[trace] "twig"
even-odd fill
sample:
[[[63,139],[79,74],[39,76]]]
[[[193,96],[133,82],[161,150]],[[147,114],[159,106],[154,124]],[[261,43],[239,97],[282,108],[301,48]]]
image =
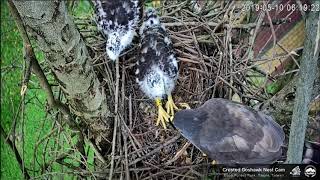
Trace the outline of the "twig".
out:
[[[166,27],[185,26],[211,26],[215,27],[220,25],[219,23],[211,22],[174,22],[170,23],[164,23],[162,24]],[[236,24],[228,25],[230,24],[223,25],[226,27],[236,28],[243,29],[247,29],[256,27],[256,23],[249,23],[247,24]]]
[[[137,163],[138,162],[145,159],[146,158],[156,153],[162,149],[163,148],[173,143],[177,140],[179,139],[180,135],[180,134],[167,141],[163,144],[156,148],[152,151],[139,158],[136,159],[130,163],[129,164],[130,166]]]
[[[300,12],[304,20],[305,20],[306,16],[306,14],[304,10],[303,11],[303,6],[300,0],[296,0],[296,2],[298,6]]]
[[[20,168],[23,173],[25,178],[28,179],[30,179],[30,175],[28,173],[27,168],[26,170],[24,163],[23,165],[23,161],[19,153],[17,148],[13,142],[8,138],[8,136],[4,130],[2,126],[3,125],[0,125],[1,133],[1,134],[5,140],[6,142],[10,147],[13,151],[14,153]]]
[[[184,146],[177,152],[175,156],[164,164],[164,165],[168,165],[173,163],[174,162],[179,159],[179,158],[186,150],[191,144],[190,142],[186,142]]]
[[[291,58],[292,58],[294,62],[297,66],[299,69],[300,67],[300,66],[297,60],[293,55],[294,55],[298,56],[298,54],[294,51],[289,52],[285,47],[284,48],[280,42],[277,42],[277,45],[282,49],[288,54],[289,54]]]
[[[268,10],[267,9],[266,13],[269,21],[272,34],[273,40],[273,44],[272,57],[274,57],[275,53],[275,47],[277,43],[276,33],[275,32],[271,17]],[[266,5],[266,2],[263,3]]]
[[[119,81],[120,77],[119,66],[119,59],[117,59],[116,62],[116,78],[115,97],[115,108],[114,112],[115,116],[114,126],[113,133],[112,150],[111,157],[111,163],[109,176],[109,180],[112,180],[113,173],[114,167],[115,151],[116,141],[116,137],[118,125],[118,120],[119,116],[118,113],[118,109],[119,91]]]
[[[162,174],[167,173],[168,173],[182,177],[187,177],[189,179],[195,179],[195,177],[187,176],[183,174],[180,174],[175,172],[174,173],[175,169],[167,170],[158,166],[154,165],[150,163],[146,162],[146,164],[151,165],[149,166],[155,167],[155,168],[160,170],[160,172],[153,174],[152,175],[145,178],[142,180],[153,178],[151,177],[156,177]]]

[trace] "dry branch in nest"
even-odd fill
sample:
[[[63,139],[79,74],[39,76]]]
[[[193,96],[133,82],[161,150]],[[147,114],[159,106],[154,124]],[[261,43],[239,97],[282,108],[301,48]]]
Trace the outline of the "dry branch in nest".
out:
[[[255,36],[262,22],[263,11],[258,17],[254,23],[244,24],[240,23],[243,16],[239,7],[229,2],[217,1],[198,13],[191,8],[187,2],[171,1],[166,1],[160,9],[161,15],[161,21],[166,27],[172,39],[179,62],[179,78],[174,91],[173,96],[176,102],[185,102],[195,108],[212,97],[220,97],[231,99],[235,96],[239,96],[242,102],[248,104],[252,100],[264,101],[266,97],[262,88],[254,87],[253,83],[247,80],[246,75],[248,71],[254,71],[256,66],[252,51]],[[155,125],[156,114],[154,105],[140,90],[135,81],[135,65],[138,48],[138,39],[134,41],[132,47],[127,50],[120,59],[120,77],[116,78],[115,64],[107,58],[105,51],[105,39],[96,29],[91,19],[76,19],[79,28],[91,52],[93,59],[92,63],[98,75],[106,90],[111,108],[118,98],[118,111],[114,115],[118,120],[114,127],[116,131],[114,142],[114,152],[107,153],[112,165],[111,170],[109,164],[101,164],[107,171],[92,174],[96,176],[107,176],[116,178],[123,177],[130,177],[135,179],[162,178],[199,178],[208,174],[210,164],[208,159],[198,150],[179,134],[173,127],[165,130]]]

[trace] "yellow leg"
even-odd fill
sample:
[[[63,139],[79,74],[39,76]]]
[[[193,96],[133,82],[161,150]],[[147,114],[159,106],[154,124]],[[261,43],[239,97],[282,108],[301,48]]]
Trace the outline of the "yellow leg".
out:
[[[152,0],[152,5],[155,9],[156,8],[160,7],[161,4],[161,0]]]
[[[158,126],[160,123],[161,121],[161,124],[165,130],[166,128],[166,122],[169,122],[170,117],[167,112],[163,109],[161,100],[160,98],[156,98],[155,102],[157,107],[158,107],[158,116],[156,124]]]
[[[167,113],[172,117],[170,118],[172,121],[174,114],[174,110],[179,110],[177,106],[175,104],[171,95],[168,95],[168,99],[166,105]]]

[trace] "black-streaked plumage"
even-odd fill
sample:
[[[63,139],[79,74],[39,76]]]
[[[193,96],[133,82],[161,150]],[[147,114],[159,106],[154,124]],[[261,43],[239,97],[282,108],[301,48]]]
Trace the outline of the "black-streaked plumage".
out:
[[[172,44],[169,36],[166,31],[165,27],[161,24],[155,10],[153,9],[149,9],[145,11],[144,20],[139,32],[141,37],[140,46],[140,53],[137,62],[136,78],[137,82],[140,86],[141,90],[150,98],[156,100],[156,104],[159,112],[158,116],[157,125],[161,122],[162,126],[166,127],[165,121],[169,121],[170,115],[174,114],[174,109],[177,109],[172,99],[171,94],[175,86],[175,82],[178,76],[178,67],[176,58]],[[166,105],[167,109],[167,112],[162,109],[161,99],[168,97],[168,100]]]
[[[92,0],[95,7],[95,11],[97,24],[99,29],[106,35],[107,39],[106,47],[106,51],[110,59],[115,60],[119,58],[119,56],[123,51],[126,48],[131,44],[133,38],[136,34],[136,30],[141,17],[142,5],[141,0]]]
[[[173,122],[176,128],[180,130],[183,136],[186,138],[199,149],[220,164],[232,164],[236,163],[241,164],[267,164],[272,163],[281,157],[281,147],[284,142],[285,135],[282,129],[271,117],[256,111],[249,107],[229,100],[219,98],[215,98],[209,100],[197,109],[188,109],[177,112],[174,118]]]

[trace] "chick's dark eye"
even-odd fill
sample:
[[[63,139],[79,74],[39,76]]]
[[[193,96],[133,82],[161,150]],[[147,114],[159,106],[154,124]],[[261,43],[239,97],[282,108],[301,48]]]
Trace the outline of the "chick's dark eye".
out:
[[[108,47],[108,48],[111,52],[113,49],[112,47]]]

